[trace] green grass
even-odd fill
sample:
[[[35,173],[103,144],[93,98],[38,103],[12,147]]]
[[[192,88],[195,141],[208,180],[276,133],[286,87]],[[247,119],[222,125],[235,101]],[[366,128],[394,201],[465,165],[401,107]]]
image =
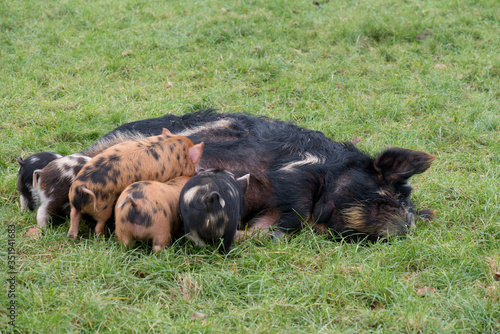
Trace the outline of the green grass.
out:
[[[0,237],[0,257],[7,262],[8,223],[16,223],[16,328],[8,325],[7,273],[1,269],[0,332],[37,333],[95,332],[156,333],[162,332],[337,333],[500,333],[500,283],[493,275],[500,270],[500,39],[498,1],[393,1],[389,0],[355,1],[277,1],[21,1],[17,0],[0,2],[0,219],[4,227]],[[422,150],[438,157],[428,171],[413,178],[416,206],[438,210],[434,222],[421,221],[408,237],[374,245],[334,242],[305,230],[287,242],[275,244],[265,239],[246,241],[237,245],[227,259],[208,249],[200,250],[182,241],[158,255],[143,247],[126,252],[114,238],[104,241],[88,237],[76,243],[65,238],[69,223],[48,228],[38,240],[23,235],[36,221],[35,213],[19,211],[19,197],[16,191],[17,157],[48,150],[68,154],[80,151],[120,124],[170,113],[181,114],[206,107],[269,116],[321,131],[338,142],[361,137],[360,147],[373,155],[390,145]],[[192,319],[193,312],[203,313],[207,318]]]

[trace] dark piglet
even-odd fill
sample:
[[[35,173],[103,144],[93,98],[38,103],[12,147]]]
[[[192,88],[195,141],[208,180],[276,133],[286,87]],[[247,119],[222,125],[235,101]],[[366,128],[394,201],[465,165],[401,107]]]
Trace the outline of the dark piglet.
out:
[[[81,215],[86,213],[93,218],[97,223],[95,230],[97,234],[102,233],[107,221],[112,215],[116,200],[124,189],[132,183],[145,180],[153,180],[164,182],[179,176],[192,176],[196,171],[203,149],[203,143],[195,144],[186,137],[173,135],[168,130],[164,129],[161,135],[125,142],[112,146],[96,156],[83,167],[72,184],[69,193],[71,208],[71,223],[68,236],[73,238],[77,237]]]
[[[48,220],[57,217],[64,217],[69,215],[70,211],[70,206],[68,194],[70,187],[76,176],[81,169],[91,158],[80,154],[75,154],[67,156],[61,157],[50,162],[42,169],[34,170],[33,185],[37,192],[39,197],[39,204],[37,212],[37,225],[41,228],[45,228]]]
[[[21,209],[24,210],[27,206],[29,210],[34,211],[38,204],[38,194],[33,186],[33,174],[35,170],[38,170],[43,168],[52,161],[63,156],[52,152],[41,152],[30,156],[23,160],[20,156],[17,160],[20,166],[18,173],[17,183],[16,187],[20,194]]]
[[[207,243],[214,243],[222,239],[222,247],[218,249],[223,253],[228,253],[234,240],[240,218],[245,212],[245,205],[244,194],[248,185],[249,173],[236,179],[233,174],[227,171],[214,169],[210,169],[199,173],[188,181],[181,193],[179,203],[182,219],[184,223],[184,231],[187,237],[199,246],[203,246]]]
[[[127,247],[133,247],[135,240],[145,241],[152,240],[154,251],[161,251],[166,247],[170,246],[173,236],[175,236],[181,227],[181,219],[179,209],[179,198],[181,190],[190,177],[183,176],[171,180],[165,183],[153,181],[144,181],[136,182],[128,186],[122,193],[118,199],[115,208],[115,233],[118,239]]]

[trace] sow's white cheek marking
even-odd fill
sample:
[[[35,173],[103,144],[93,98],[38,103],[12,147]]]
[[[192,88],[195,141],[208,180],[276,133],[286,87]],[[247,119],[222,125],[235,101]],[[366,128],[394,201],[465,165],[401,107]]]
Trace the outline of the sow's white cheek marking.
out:
[[[176,133],[176,135],[187,136],[189,136],[197,133],[204,132],[212,130],[222,129],[227,128],[232,124],[232,120],[227,120],[223,119],[215,122],[211,122],[201,126],[193,127],[194,128],[184,130],[180,132]]]
[[[199,192],[206,193],[208,190],[209,186],[207,185],[198,185],[200,186],[195,186],[189,189],[184,193],[183,200],[186,205],[188,205],[196,198],[196,194],[201,193]]]
[[[288,171],[292,172],[293,171],[295,167],[312,164],[324,164],[325,162],[325,158],[320,156],[315,156],[309,153],[305,153],[304,158],[305,159],[293,162],[283,165],[284,166],[279,169],[282,171]]]

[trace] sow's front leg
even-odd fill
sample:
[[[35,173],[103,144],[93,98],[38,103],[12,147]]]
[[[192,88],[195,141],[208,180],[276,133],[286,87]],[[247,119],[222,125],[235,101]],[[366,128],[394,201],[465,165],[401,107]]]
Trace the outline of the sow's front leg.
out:
[[[241,230],[237,230],[234,240],[236,242],[249,238],[258,237],[262,235],[269,235],[270,232],[279,219],[280,214],[279,210],[275,209],[269,209],[247,223],[245,227]]]
[[[273,231],[273,237],[280,238],[286,234],[290,234],[300,229],[311,217],[315,203],[314,203],[320,184],[315,173],[305,170],[301,170],[296,167],[292,168],[284,168],[269,174],[269,178],[274,189],[274,193],[277,206],[281,213],[277,225],[278,229]]]

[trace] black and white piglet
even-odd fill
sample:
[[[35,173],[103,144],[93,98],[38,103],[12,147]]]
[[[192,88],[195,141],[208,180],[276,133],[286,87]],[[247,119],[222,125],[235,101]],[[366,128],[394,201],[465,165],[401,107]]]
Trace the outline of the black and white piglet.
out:
[[[222,238],[222,248],[219,249],[221,253],[228,253],[234,240],[238,225],[239,220],[245,211],[245,201],[244,194],[248,185],[249,179],[249,173],[237,179],[232,173],[227,171],[218,169],[208,169],[192,177],[186,184],[181,192],[179,203],[181,215],[184,225],[184,231],[188,239],[192,240],[195,244],[202,247],[207,243],[214,243]]]
[[[30,156],[23,160],[22,157],[18,157],[17,160],[20,166],[18,173],[17,183],[16,187],[20,194],[21,209],[24,210],[27,206],[29,210],[34,211],[38,204],[38,195],[35,188],[33,186],[33,174],[35,170],[42,169],[49,163],[54,160],[62,157],[62,155],[51,152],[41,152]]]
[[[43,168],[33,171],[33,186],[38,196],[37,225],[41,228],[45,228],[48,220],[55,217],[64,217],[69,215],[70,209],[69,199],[68,195],[70,187],[76,176],[81,169],[91,158],[78,153],[71,155],[61,157],[50,162]]]

